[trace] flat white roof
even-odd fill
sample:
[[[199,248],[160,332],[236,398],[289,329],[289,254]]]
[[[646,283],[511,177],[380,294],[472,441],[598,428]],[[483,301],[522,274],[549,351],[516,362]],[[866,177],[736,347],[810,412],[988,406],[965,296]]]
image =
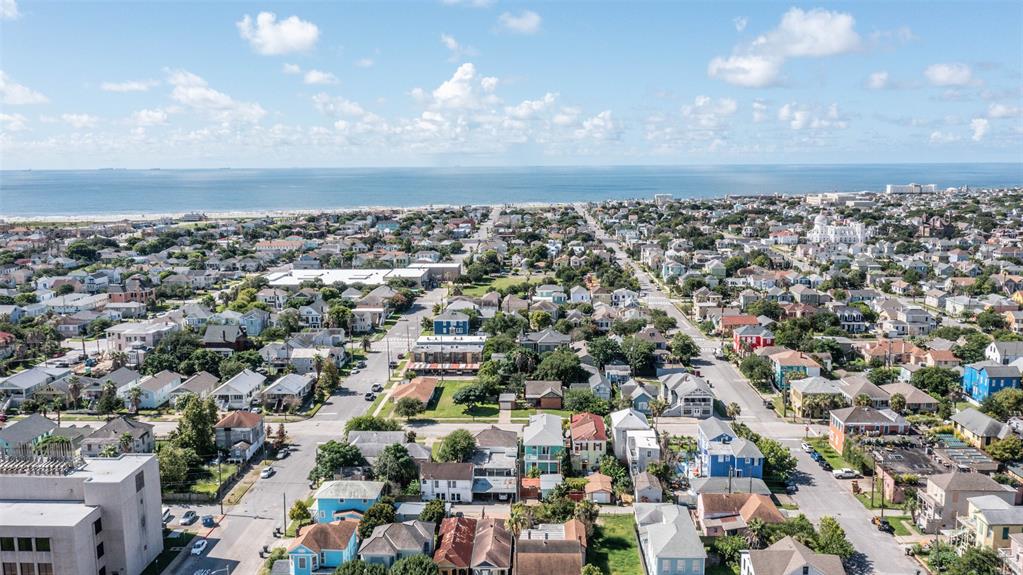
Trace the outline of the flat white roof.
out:
[[[93,482],[110,482],[119,483],[143,467],[149,459],[155,458],[154,454],[124,454],[115,458],[85,458],[86,466],[81,470],[73,472],[70,476],[75,477],[84,477]]]
[[[272,287],[296,287],[305,281],[319,278],[326,285],[340,282],[346,284],[362,284],[372,286],[384,285],[388,279],[399,278],[421,278],[429,272],[425,269],[398,268],[396,269],[314,269],[292,270],[284,272],[273,272],[265,276]]]
[[[90,518],[92,514],[101,514],[98,507],[88,506],[80,502],[46,501],[20,501],[0,500],[0,525],[5,526],[44,527],[71,527],[77,525]]]

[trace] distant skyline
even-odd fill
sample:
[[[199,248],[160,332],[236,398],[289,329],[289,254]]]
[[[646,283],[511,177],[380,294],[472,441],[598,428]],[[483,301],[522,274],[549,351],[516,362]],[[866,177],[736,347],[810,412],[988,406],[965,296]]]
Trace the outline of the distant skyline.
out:
[[[570,3],[463,0],[340,3],[330,2],[39,2],[0,0],[0,169],[606,165],[667,165],[938,162],[1023,162],[1023,12],[1017,2],[948,2],[793,3],[789,2]]]

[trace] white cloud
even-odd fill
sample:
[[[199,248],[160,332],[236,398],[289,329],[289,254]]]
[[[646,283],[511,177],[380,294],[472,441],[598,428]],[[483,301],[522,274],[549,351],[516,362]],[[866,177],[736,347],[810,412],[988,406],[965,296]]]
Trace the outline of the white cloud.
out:
[[[131,119],[132,123],[140,127],[144,127],[167,124],[168,114],[165,110],[159,109],[143,109],[137,111],[132,114]]]
[[[767,118],[767,114],[768,106],[763,102],[758,100],[753,102],[752,107],[753,112],[752,117],[754,123],[760,123],[764,122]]]
[[[369,68],[374,67],[375,63],[374,59],[366,57],[368,58],[362,58],[355,61],[354,64],[356,67],[363,68]]]
[[[14,20],[19,18],[20,14],[16,0],[0,0],[0,20]]]
[[[159,85],[159,81],[153,80],[133,80],[135,81],[113,82],[103,82],[100,87],[102,91],[119,93],[142,92],[146,92]]]
[[[682,115],[700,127],[711,129],[719,127],[724,120],[734,115],[738,108],[736,100],[728,98],[720,98],[716,100],[707,96],[696,96],[692,105],[683,106],[681,110]]]
[[[870,89],[877,90],[886,89],[889,85],[889,73],[886,71],[879,71],[870,74],[867,80],[867,85]]]
[[[620,138],[621,134],[621,128],[614,119],[610,110],[605,110],[594,116],[584,120],[581,126],[573,132],[576,139],[600,141],[613,140]]]
[[[361,105],[353,101],[348,100],[342,97],[331,97],[324,93],[313,96],[314,106],[321,112],[330,116],[357,117],[363,116],[367,113]]]
[[[508,116],[516,119],[523,120],[530,119],[553,106],[559,95],[555,93],[547,92],[542,99],[532,100],[526,100],[515,106],[507,107],[505,110]]]
[[[449,52],[449,56],[448,61],[453,62],[457,62],[468,56],[473,56],[477,53],[474,47],[462,45],[455,37],[445,33],[440,34],[440,41]]]
[[[15,132],[24,130],[26,128],[27,122],[26,118],[20,114],[12,114],[0,113],[0,133],[7,132]]]
[[[44,95],[23,85],[14,82],[4,71],[0,70],[0,101],[8,105],[21,105],[38,104],[48,102],[48,98]]]
[[[473,108],[479,106],[479,99],[475,87],[476,69],[472,63],[466,63],[459,66],[452,77],[444,82],[432,92],[433,99],[437,106],[444,108]]]
[[[971,120],[970,127],[972,131],[972,140],[979,142],[986,136],[989,131],[989,120],[982,118],[975,118]]]
[[[778,26],[745,45],[736,47],[730,57],[714,57],[708,65],[708,75],[735,85],[746,87],[765,87],[778,82],[782,66],[788,58],[809,57],[823,57],[847,53],[857,50],[862,46],[861,38],[855,30],[855,20],[850,14],[819,9],[805,11],[798,8],[792,8],[783,15]]]
[[[488,93],[493,93],[496,89],[499,83],[499,79],[496,77],[485,77],[481,79],[481,86],[484,91]]]
[[[319,37],[319,29],[315,24],[302,20],[296,16],[292,16],[277,22],[277,15],[271,12],[259,12],[254,23],[250,16],[246,14],[236,25],[242,38],[248,41],[253,50],[263,55],[273,55],[307,51],[314,47]]]
[[[172,99],[195,110],[206,113],[221,122],[229,122],[236,121],[252,123],[257,123],[266,115],[266,111],[257,103],[244,102],[236,101],[228,95],[210,88],[204,79],[186,70],[169,71],[168,82],[174,87],[171,94]]]
[[[295,64],[285,63],[282,68],[282,73],[289,75],[297,75],[302,73],[301,67]]]
[[[927,67],[924,72],[925,77],[935,86],[961,86],[970,84],[972,80],[972,70],[968,65],[960,63],[939,63]]]
[[[79,130],[93,127],[98,123],[98,118],[94,116],[86,114],[65,113],[60,116],[61,121],[75,129]]]
[[[744,31],[747,26],[748,22],[747,17],[739,17],[733,18],[733,23],[736,31],[740,32]]]
[[[801,130],[808,129],[813,130],[842,129],[847,127],[847,123],[840,115],[837,104],[833,103],[824,109],[796,103],[788,103],[779,108],[778,119],[786,124],[793,130]]]
[[[499,22],[502,27],[512,33],[529,35],[537,33],[539,31],[542,19],[535,11],[525,10],[517,15],[507,12],[502,13],[499,18]]]
[[[303,79],[303,83],[310,85],[324,85],[337,84],[339,81],[335,75],[331,73],[313,69],[305,72]]]
[[[576,123],[581,113],[581,109],[577,107],[566,106],[561,108],[559,112],[554,115],[552,121],[556,126],[568,126]]]
[[[990,118],[995,119],[1013,118],[1021,115],[1021,108],[998,103],[993,103],[989,105],[987,116]]]
[[[943,132],[935,130],[930,135],[929,140],[931,144],[944,144],[954,142],[959,140],[960,138],[951,133]]]

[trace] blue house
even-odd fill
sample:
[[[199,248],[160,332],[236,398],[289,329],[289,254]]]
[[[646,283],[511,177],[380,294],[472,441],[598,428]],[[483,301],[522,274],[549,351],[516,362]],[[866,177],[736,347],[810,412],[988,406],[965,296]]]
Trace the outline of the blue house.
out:
[[[316,523],[329,523],[346,519],[361,519],[364,513],[375,503],[379,501],[385,484],[381,482],[371,481],[338,480],[325,482],[314,496],[314,503],[311,511]]]
[[[700,476],[708,477],[748,477],[763,478],[764,456],[754,443],[743,438],[739,438],[728,423],[716,418],[709,418],[699,422],[698,443]]]
[[[1005,388],[1021,388],[1021,374],[1019,368],[1011,365],[1003,365],[993,361],[982,361],[965,366],[962,383],[964,393],[975,401],[981,402],[989,396]]]
[[[310,575],[315,571],[322,569],[332,569],[357,558],[359,543],[357,533],[358,521],[349,520],[326,523],[317,523],[305,529],[288,551],[291,575]]]
[[[641,503],[634,504],[635,524],[641,552],[648,575],[704,575],[707,556],[705,549],[688,510],[684,507],[668,503]]]
[[[445,311],[434,318],[433,323],[433,327],[434,335],[468,335],[470,328],[470,320],[468,315],[457,311]]]

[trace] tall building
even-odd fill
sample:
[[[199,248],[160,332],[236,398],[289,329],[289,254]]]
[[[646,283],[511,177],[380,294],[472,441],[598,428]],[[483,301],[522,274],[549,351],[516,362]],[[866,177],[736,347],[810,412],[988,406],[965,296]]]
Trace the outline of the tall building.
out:
[[[923,185],[921,184],[912,183],[904,185],[890,184],[886,185],[886,194],[911,194],[934,193],[938,192],[936,184],[929,184]]]
[[[0,456],[0,573],[7,575],[138,575],[163,550],[159,467],[153,454],[123,454],[114,458],[78,459],[71,455],[32,458],[27,454]]]

